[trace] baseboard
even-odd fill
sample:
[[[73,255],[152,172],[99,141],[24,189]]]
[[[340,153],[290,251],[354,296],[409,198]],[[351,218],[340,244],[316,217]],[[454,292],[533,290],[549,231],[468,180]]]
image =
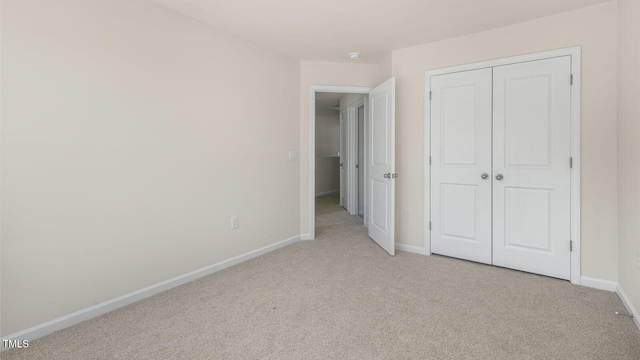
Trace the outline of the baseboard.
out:
[[[413,246],[401,244],[395,244],[395,249],[407,252],[419,254],[424,255],[426,255],[424,248]]]
[[[303,234],[300,237],[302,238],[300,239],[304,241],[309,240],[314,240],[314,237],[311,236],[311,234]]]
[[[588,287],[612,292],[616,292],[618,284],[615,282],[604,280],[598,279],[582,276],[580,280],[581,280],[580,285]]]
[[[628,297],[620,285],[618,283],[616,290],[616,292],[623,304],[626,308],[629,314],[633,315],[633,321],[640,332],[640,315],[633,305]]]
[[[336,194],[340,192],[340,190],[334,190],[332,191],[320,192],[315,194],[315,197],[317,197],[329,195]]]
[[[224,269],[297,242],[301,240],[301,236],[298,235],[290,238],[206,267],[150,286],[75,312],[13,334],[7,336],[2,338],[2,345],[0,345],[0,352],[7,350],[4,345],[6,340],[26,340],[31,341],[42,337],[57,331],[77,324],[81,322],[101,315],[136,302],[178,286],[182,285]]]

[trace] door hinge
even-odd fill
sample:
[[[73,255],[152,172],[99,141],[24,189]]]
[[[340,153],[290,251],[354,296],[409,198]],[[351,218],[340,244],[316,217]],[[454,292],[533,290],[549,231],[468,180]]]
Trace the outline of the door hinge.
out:
[[[573,159],[574,158],[570,157],[570,168],[573,168]]]
[[[359,168],[359,164],[356,164],[355,167],[358,168]]]
[[[432,91],[429,91],[429,100],[432,100]]]
[[[571,239],[570,241],[570,252],[574,251],[573,250],[573,243]]]
[[[430,220],[429,225],[429,229],[431,232],[432,228],[432,223]]]
[[[432,158],[430,155],[429,160],[429,165],[432,165]]]
[[[573,78],[574,80],[573,74],[571,74],[570,77],[570,85],[573,85],[574,81]]]

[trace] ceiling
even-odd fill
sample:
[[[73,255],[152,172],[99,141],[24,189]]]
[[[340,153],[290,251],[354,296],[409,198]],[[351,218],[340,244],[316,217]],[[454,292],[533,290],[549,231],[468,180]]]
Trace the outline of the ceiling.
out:
[[[177,11],[241,38],[300,60],[335,61],[350,61],[346,54],[355,51],[362,53],[361,63],[377,63],[393,50],[505,26],[605,2],[610,0],[321,0],[149,0],[162,6]]]
[[[316,101],[315,105],[316,111],[316,115],[325,115],[327,114],[338,115],[339,111],[335,108],[340,106],[340,99],[345,94],[337,93],[316,93]]]

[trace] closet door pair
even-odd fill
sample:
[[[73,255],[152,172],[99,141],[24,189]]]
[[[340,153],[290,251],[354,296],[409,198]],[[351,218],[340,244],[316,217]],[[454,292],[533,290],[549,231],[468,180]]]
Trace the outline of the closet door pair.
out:
[[[431,78],[431,246],[434,253],[566,279],[570,278],[570,179],[571,57],[554,58],[436,76]]]

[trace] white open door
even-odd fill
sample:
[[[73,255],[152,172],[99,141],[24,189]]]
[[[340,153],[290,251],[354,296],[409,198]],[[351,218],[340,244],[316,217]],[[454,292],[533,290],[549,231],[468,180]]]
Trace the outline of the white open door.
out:
[[[370,91],[369,96],[370,124],[367,135],[368,139],[367,144],[369,174],[368,185],[369,199],[368,205],[369,215],[369,236],[391,255],[395,255],[394,219],[395,215],[395,164],[395,79],[392,78]]]

